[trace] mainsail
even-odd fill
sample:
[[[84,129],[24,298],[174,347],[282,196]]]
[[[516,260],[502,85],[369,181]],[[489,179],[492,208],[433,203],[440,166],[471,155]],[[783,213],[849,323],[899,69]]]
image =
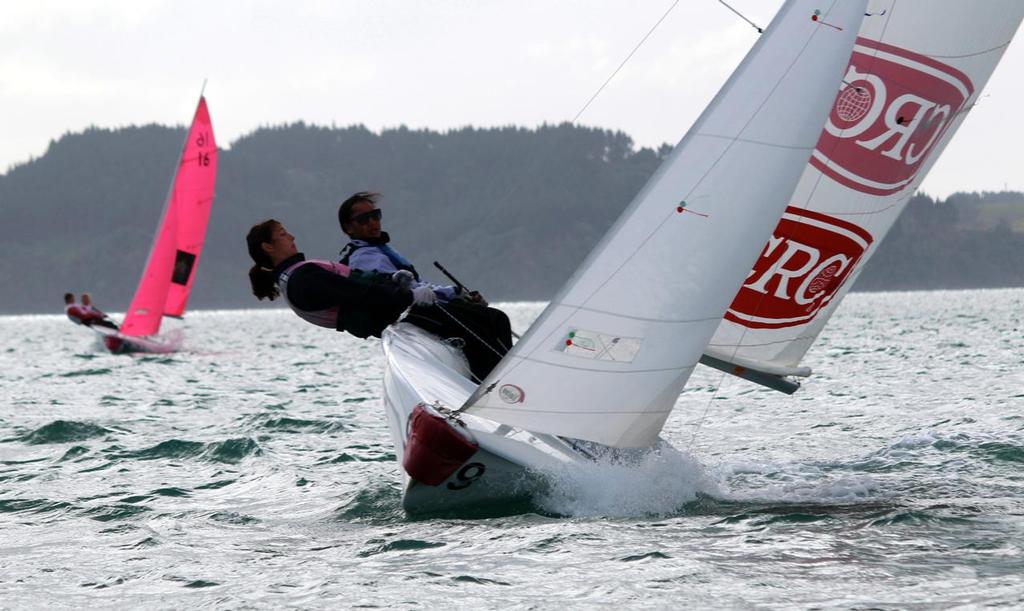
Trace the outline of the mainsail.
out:
[[[706,354],[728,364],[779,375],[808,375],[811,371],[799,363],[972,107],[1018,28],[1024,13],[1024,1],[996,0],[980,3],[951,0],[887,0],[872,2],[860,30],[843,82],[810,160],[785,211],[708,346]]]
[[[785,208],[807,162],[835,96],[864,14],[866,1],[787,1],[760,39],[677,147],[523,338],[487,378],[465,406],[469,412],[527,430],[585,439],[620,447],[651,445],[729,304]]]
[[[121,334],[128,336],[148,336],[158,333],[163,315],[181,316],[186,307],[204,242],[209,216],[213,201],[217,164],[217,148],[205,98],[200,98],[161,217],[160,223],[143,274],[121,328]]]

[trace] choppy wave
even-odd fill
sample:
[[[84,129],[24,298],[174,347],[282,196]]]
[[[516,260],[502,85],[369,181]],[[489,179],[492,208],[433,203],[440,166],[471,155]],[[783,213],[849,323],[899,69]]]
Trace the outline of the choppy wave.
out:
[[[0,319],[0,351],[6,384],[0,410],[0,546],[9,551],[0,593],[7,606],[129,606],[305,607],[414,606],[553,607],[829,608],[1017,606],[1024,567],[1019,542],[1024,536],[1024,417],[1021,413],[1024,291],[850,296],[807,359],[816,372],[792,398],[756,388],[715,371],[698,369],[662,434],[673,445],[634,460],[608,460],[545,474],[535,501],[411,520],[403,513],[401,482],[381,404],[381,364],[378,346],[304,325],[285,311],[202,312],[188,320],[185,351],[171,356],[109,356],[62,318]],[[509,306],[520,330],[540,306]]]
[[[195,458],[208,461],[235,464],[250,456],[255,456],[261,453],[260,447],[254,440],[247,438],[239,438],[207,443],[174,439],[161,442],[151,447],[135,451],[128,451],[115,455],[114,458],[122,460],[154,460],[172,458]]]
[[[57,420],[23,435],[19,439],[28,444],[38,445],[45,444],[58,444],[85,440],[106,435],[112,431],[102,426],[84,422]]]

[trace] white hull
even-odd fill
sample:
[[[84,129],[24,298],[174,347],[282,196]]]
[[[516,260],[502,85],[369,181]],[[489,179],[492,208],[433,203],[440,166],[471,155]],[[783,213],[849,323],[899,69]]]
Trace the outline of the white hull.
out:
[[[407,513],[414,514],[498,507],[520,501],[526,501],[545,485],[544,473],[557,472],[570,463],[590,463],[588,456],[561,438],[520,430],[469,414],[459,416],[477,440],[480,449],[441,485],[431,486],[412,480],[401,467],[407,436],[407,423],[412,410],[421,402],[457,410],[477,387],[468,376],[468,367],[460,351],[445,344],[435,336],[408,323],[398,323],[388,328],[382,336],[385,356],[384,401],[388,420],[403,481],[403,506]]]
[[[124,335],[116,330],[111,328],[99,326],[90,326],[92,330],[98,333],[101,341],[106,349],[114,354],[131,353],[146,353],[163,354],[176,352],[180,350],[183,343],[183,335],[178,328],[165,335],[158,335],[137,337]]]

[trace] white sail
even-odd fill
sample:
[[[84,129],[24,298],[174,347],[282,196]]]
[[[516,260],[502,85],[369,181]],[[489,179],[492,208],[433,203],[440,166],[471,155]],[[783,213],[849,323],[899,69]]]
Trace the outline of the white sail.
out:
[[[468,412],[532,431],[592,440],[620,448],[651,445],[728,305],[785,208],[808,159],[835,96],[867,3],[848,1],[820,2],[788,1],[703,114],[593,252],[521,340],[466,403]]]
[[[1019,0],[992,0],[981,3],[958,0],[887,0],[870,2],[842,87],[814,152],[784,214],[706,350],[710,356],[748,368],[779,374],[809,375],[811,369],[799,366],[803,357],[978,98],[1022,20],[1024,3]]]

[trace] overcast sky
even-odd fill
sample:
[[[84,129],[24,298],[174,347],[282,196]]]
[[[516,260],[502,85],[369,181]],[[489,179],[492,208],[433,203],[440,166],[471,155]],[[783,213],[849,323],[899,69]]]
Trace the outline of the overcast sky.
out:
[[[338,126],[362,123],[374,130],[401,125],[442,129],[464,126],[533,125],[571,120],[674,1],[671,0],[247,0],[3,0],[0,9],[0,171],[43,153],[52,138],[93,125],[107,127],[149,123],[184,124],[189,120],[203,82],[221,147],[262,125],[299,121]],[[622,130],[647,147],[678,140],[757,38],[756,31],[714,0],[682,0],[579,120],[580,124]],[[1024,189],[1024,173],[1016,143],[1024,134],[1020,112],[1024,89],[1024,45],[1016,40],[1007,53],[980,101],[924,184],[924,191],[942,196],[956,190]],[[762,26],[769,22],[782,0],[730,0],[731,4]]]

